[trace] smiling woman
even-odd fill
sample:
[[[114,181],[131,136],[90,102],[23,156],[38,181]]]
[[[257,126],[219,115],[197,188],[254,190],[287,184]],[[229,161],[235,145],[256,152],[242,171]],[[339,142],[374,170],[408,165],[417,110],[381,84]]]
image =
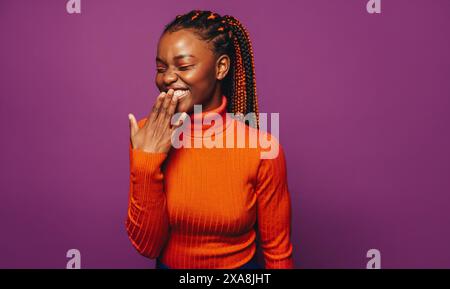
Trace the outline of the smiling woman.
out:
[[[219,106],[221,102],[221,86],[219,81],[223,79],[229,70],[230,64],[230,60],[228,55],[221,55],[218,60],[209,43],[200,39],[192,29],[183,29],[174,32],[164,33],[159,42],[156,60],[157,65],[156,84],[161,92],[171,89],[175,89],[175,94],[183,97],[178,99],[177,112],[192,112],[194,104],[202,104],[204,111]]]
[[[171,118],[178,112],[189,116],[190,121],[199,120],[203,124],[205,113],[214,112],[223,118],[223,124],[215,133],[235,141],[234,136],[227,135],[231,128],[250,135],[260,133],[252,48],[248,33],[239,21],[231,16],[221,16],[214,12],[194,10],[186,14],[177,16],[165,29],[158,43],[155,82],[161,92],[148,116],[137,122],[134,116],[130,114],[130,188],[126,228],[132,244],[141,254],[150,258],[157,258],[157,268],[260,268],[255,259],[258,240],[262,250],[265,268],[293,268],[291,233],[291,205],[287,182],[285,157],[281,146],[277,143],[279,151],[277,158],[267,159],[260,158],[262,147],[251,148],[246,142],[244,148],[184,148],[174,148],[171,144],[171,136],[174,130],[182,124],[181,119],[172,126]],[[247,114],[252,113],[256,118],[247,122],[226,118],[226,112]],[[203,112],[196,113],[193,105],[203,105]],[[208,125],[192,126],[203,131],[208,129]],[[182,137],[194,138],[199,134],[194,134]]]

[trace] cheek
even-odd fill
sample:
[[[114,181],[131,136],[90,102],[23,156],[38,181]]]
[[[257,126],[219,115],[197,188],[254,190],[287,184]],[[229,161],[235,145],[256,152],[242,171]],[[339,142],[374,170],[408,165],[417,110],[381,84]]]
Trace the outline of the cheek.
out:
[[[200,103],[211,97],[212,92],[214,88],[215,81],[214,72],[207,72],[203,71],[198,73],[193,73],[190,75],[186,75],[185,82],[191,87],[192,97],[195,103]]]
[[[161,75],[157,73],[155,77],[155,84],[159,90],[162,90],[163,86],[163,79]]]

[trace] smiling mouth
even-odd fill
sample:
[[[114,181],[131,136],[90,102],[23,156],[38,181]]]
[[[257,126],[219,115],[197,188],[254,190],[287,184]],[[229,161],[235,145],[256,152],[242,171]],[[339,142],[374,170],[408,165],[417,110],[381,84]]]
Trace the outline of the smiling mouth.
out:
[[[175,90],[174,92],[174,96],[178,98],[178,100],[180,100],[184,98],[189,94],[189,90],[183,90],[179,89],[181,90]]]

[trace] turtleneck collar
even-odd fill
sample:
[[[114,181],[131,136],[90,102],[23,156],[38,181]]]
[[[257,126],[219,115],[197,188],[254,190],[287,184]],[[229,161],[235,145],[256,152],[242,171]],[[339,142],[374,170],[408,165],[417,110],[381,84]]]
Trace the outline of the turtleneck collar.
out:
[[[216,118],[216,114],[220,115],[222,119],[222,127],[219,129],[222,133],[230,123],[230,118],[226,117],[227,98],[224,96],[222,96],[222,100],[220,105],[216,108],[204,111],[200,113],[190,113],[189,115],[191,123],[190,127],[191,125],[190,134],[188,129],[185,134],[195,137],[202,137],[203,132],[215,125],[214,119]]]

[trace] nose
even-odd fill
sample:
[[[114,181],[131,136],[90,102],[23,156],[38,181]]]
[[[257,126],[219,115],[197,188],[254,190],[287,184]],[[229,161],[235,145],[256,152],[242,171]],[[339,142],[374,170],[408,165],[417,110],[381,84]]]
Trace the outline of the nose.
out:
[[[167,69],[163,76],[163,80],[165,87],[170,86],[170,85],[178,80],[178,75],[171,69]]]

